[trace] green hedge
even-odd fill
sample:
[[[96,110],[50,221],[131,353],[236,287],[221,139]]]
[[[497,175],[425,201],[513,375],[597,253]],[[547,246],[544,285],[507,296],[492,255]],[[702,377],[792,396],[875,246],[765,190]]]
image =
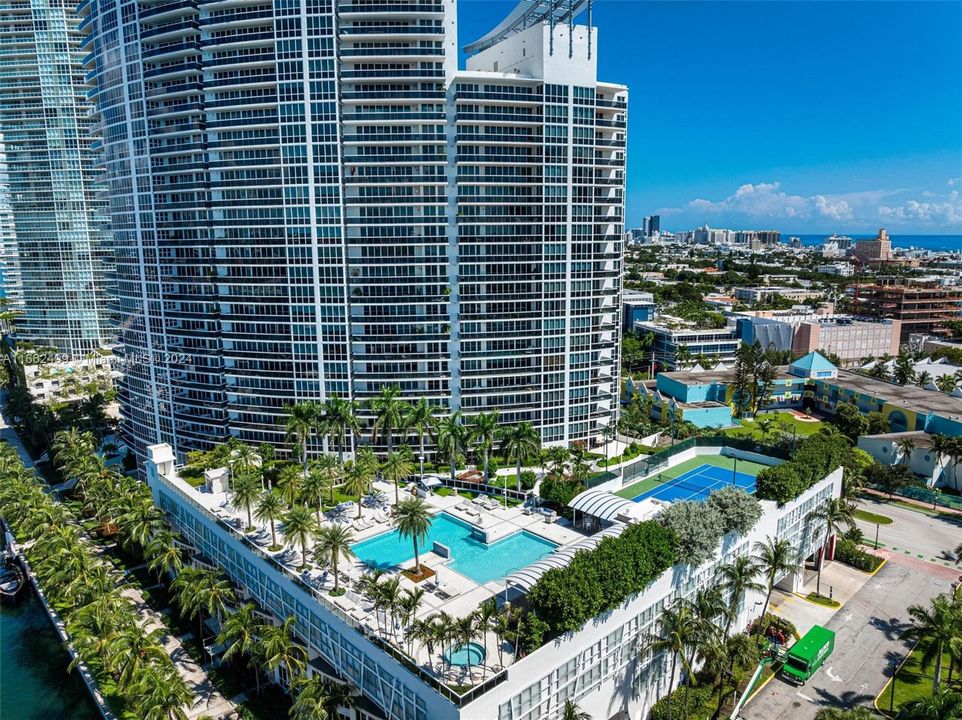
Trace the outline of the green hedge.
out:
[[[585,622],[620,605],[627,598],[644,590],[677,560],[676,538],[670,530],[652,520],[628,526],[620,536],[603,539],[594,549],[577,553],[566,567],[549,569],[538,581],[527,595],[527,612],[521,622],[521,645],[528,652],[540,647],[544,642],[563,633],[580,629]]]
[[[835,547],[834,559],[840,562],[865,572],[874,572],[883,562],[882,558],[868,553],[864,551],[854,542],[850,539],[842,537],[837,539]]]
[[[756,478],[756,495],[759,499],[776,501],[780,506],[794,499],[828,474],[843,464],[851,449],[847,438],[839,433],[823,431],[806,438],[798,447],[791,459],[779,465],[763,469]]]
[[[703,720],[708,717],[706,708],[713,705],[712,698],[715,691],[711,686],[699,686],[691,687],[687,692],[687,704],[686,701],[686,689],[683,685],[670,694],[658,700],[652,708],[650,720]]]

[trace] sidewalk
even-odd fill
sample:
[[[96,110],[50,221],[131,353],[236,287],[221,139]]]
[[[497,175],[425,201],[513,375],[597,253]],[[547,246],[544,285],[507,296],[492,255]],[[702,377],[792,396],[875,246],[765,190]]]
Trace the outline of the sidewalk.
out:
[[[870,488],[863,488],[860,492],[880,498],[884,502],[896,500],[907,505],[912,505],[929,512],[933,512],[932,506],[930,502],[926,502],[898,495],[891,498],[886,493]],[[962,516],[962,510],[957,509],[942,505],[938,505],[935,511],[936,512],[952,515]]]
[[[813,574],[803,585],[797,593],[788,593],[777,589],[772,597],[771,606],[775,613],[791,621],[802,635],[815,625],[823,626],[865,585],[871,580],[872,576],[836,561],[830,561],[823,567],[821,582],[821,594],[827,597],[831,593],[833,599],[840,603],[840,607],[833,608],[817,604],[805,598],[807,594],[816,592],[817,577]]]

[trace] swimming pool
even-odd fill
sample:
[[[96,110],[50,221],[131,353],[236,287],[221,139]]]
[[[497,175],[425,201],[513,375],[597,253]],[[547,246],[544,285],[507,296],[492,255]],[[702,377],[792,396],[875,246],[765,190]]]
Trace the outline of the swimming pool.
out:
[[[419,548],[421,553],[430,552],[435,541],[450,548],[452,559],[448,566],[479,584],[503,578],[511,573],[543,558],[556,549],[557,545],[545,539],[523,530],[503,538],[489,545],[473,536],[474,527],[446,513],[441,513],[433,516],[427,540]],[[396,529],[362,541],[352,546],[353,552],[360,561],[370,567],[389,569],[414,560],[412,540],[401,537]]]

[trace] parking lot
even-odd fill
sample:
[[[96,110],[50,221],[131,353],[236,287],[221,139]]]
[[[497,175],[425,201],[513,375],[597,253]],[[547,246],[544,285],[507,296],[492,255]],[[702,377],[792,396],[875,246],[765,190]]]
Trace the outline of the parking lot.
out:
[[[913,566],[889,561],[824,624],[836,633],[835,651],[806,686],[798,687],[776,677],[742,710],[740,716],[746,720],[812,720],[820,708],[825,706],[846,707],[861,705],[871,707],[874,699],[886,683],[893,667],[908,651],[910,645],[900,639],[900,634],[909,624],[907,607],[913,604],[926,604],[933,595],[949,590],[950,581],[943,567],[941,574],[931,572],[920,563]]]

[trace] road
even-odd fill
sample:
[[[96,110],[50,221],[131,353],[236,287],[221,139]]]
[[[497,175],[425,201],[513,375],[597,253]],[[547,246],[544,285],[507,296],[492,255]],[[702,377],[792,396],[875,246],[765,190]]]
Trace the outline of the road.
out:
[[[903,656],[911,646],[899,639],[900,632],[909,625],[906,608],[913,604],[924,604],[935,595],[949,590],[949,574],[945,568],[927,567],[922,563],[900,564],[890,561],[853,596],[827,623],[827,627],[836,632],[835,650],[827,662],[805,686],[798,687],[775,677],[740,714],[747,720],[812,720],[823,706],[848,707],[858,704],[871,707],[874,699],[886,683],[894,660]]]
[[[861,509],[892,518],[894,522],[888,525],[878,525],[879,541],[887,548],[899,553],[908,550],[912,556],[943,563],[954,564],[954,556],[952,552],[962,537],[962,517],[932,516],[898,506],[870,500],[863,500],[858,504]],[[867,543],[875,539],[876,524],[858,520],[857,524],[864,534]]]

